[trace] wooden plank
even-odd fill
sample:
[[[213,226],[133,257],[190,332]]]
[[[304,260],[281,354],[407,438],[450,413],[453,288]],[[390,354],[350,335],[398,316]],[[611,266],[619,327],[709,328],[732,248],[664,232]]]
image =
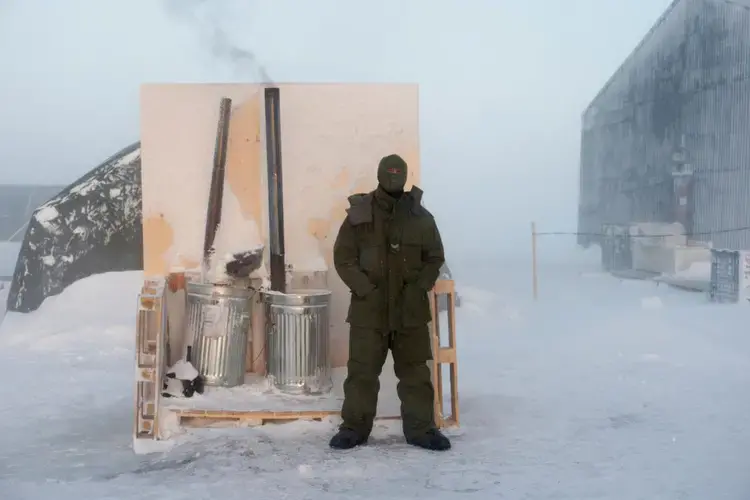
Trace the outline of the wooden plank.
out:
[[[450,347],[440,347],[437,352],[438,363],[445,364],[452,364],[456,362],[457,356],[455,349]]]
[[[430,302],[432,313],[431,329],[433,350],[433,384],[435,388],[435,398],[434,402],[435,420],[436,425],[441,428],[459,425],[458,380],[456,342],[455,305],[455,283],[451,280],[439,280],[430,294]],[[438,301],[439,295],[447,295],[448,301],[448,346],[444,348],[441,344]],[[449,364],[449,374],[451,415],[446,417],[444,413],[443,390],[442,364]]]
[[[455,284],[453,280],[438,280],[433,288],[433,292],[435,295],[439,295],[454,294]]]
[[[449,348],[452,354],[449,370],[451,393],[451,418],[455,425],[459,426],[459,403],[458,380],[457,344],[456,335],[456,326],[455,313],[456,309],[455,298],[455,290],[449,296],[448,316],[449,328]]]
[[[184,417],[221,418],[229,418],[278,419],[322,418],[334,415],[339,415],[340,412],[336,410],[321,410],[299,411],[243,411],[184,409],[182,410],[174,410],[179,416]]]
[[[159,413],[161,393],[160,389],[163,377],[166,347],[166,303],[163,299],[164,288],[154,286],[156,282],[146,281],[139,296],[139,308],[136,314],[136,360],[134,410],[134,439],[142,439],[149,437],[155,440],[160,439],[159,428],[160,417]]]
[[[438,301],[437,299],[439,295],[438,290],[442,288],[437,283],[429,295],[429,299],[431,312],[431,322],[430,326],[433,357],[432,364],[432,374],[434,393],[433,410],[435,423],[438,427],[442,427],[442,384],[440,354],[439,313]]]
[[[233,411],[211,410],[175,410],[182,427],[218,427],[257,426],[275,423],[284,423],[302,420],[320,421],[333,416],[340,416],[340,412],[324,410],[314,411],[296,411],[280,412],[258,411]],[[386,420],[400,420],[400,416],[388,416],[375,418],[379,421]]]
[[[459,399],[458,386],[457,367],[457,363],[453,363],[449,366],[451,394],[451,416],[449,419],[455,426],[459,426]]]

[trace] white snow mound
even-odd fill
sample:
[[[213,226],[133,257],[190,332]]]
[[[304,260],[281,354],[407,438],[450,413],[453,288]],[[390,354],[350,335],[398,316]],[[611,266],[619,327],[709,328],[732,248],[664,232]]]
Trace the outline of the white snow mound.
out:
[[[701,262],[693,262],[690,267],[674,274],[674,276],[685,279],[710,281],[711,273],[711,261],[703,261]]]
[[[137,295],[143,283],[142,271],[120,273],[107,273],[89,277],[72,284],[59,295],[47,298],[37,311],[28,314],[8,312],[0,327],[0,349],[4,346],[26,346],[32,349],[42,349],[49,348],[65,350],[79,348],[81,343],[100,343],[103,337],[117,335],[117,341],[111,338],[107,341],[113,346],[123,346],[132,345]]]

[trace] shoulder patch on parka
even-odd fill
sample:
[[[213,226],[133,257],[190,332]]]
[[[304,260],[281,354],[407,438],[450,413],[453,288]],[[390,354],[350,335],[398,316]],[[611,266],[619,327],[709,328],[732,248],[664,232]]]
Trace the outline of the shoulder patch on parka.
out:
[[[372,222],[373,218],[372,207],[373,194],[371,193],[349,195],[348,200],[351,206],[346,209],[348,221],[354,226],[366,223]]]
[[[416,216],[421,217],[426,217],[433,218],[433,216],[421,203],[423,192],[419,187],[413,186],[408,195],[411,199],[412,204],[411,207],[411,213]]]

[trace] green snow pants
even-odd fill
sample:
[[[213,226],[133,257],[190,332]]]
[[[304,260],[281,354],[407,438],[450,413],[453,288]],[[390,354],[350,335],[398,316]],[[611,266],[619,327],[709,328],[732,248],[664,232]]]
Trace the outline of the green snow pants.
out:
[[[420,435],[435,427],[434,414],[434,392],[428,360],[432,359],[432,348],[428,326],[424,326],[391,332],[354,326],[350,327],[350,341],[348,367],[348,375],[344,383],[344,393],[345,397],[342,410],[342,428],[349,428],[364,436],[369,436],[373,426],[380,387],[379,378],[390,348],[393,357],[395,374],[398,379],[397,391],[401,404],[401,413],[404,435],[408,437]]]

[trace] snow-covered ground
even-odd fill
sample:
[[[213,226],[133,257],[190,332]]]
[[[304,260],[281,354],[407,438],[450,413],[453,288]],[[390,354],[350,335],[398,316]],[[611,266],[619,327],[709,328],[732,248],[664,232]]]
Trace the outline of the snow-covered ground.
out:
[[[131,449],[134,306],[140,282],[139,272],[92,277],[47,300],[39,311],[25,316],[9,312],[0,328],[0,395],[0,497],[4,499],[243,499],[254,498],[339,499],[459,498],[474,492],[474,498],[543,499],[746,499],[750,493],[750,397],[750,337],[745,329],[750,308],[707,304],[704,296],[645,282],[622,281],[602,274],[580,259],[575,264],[555,263],[539,268],[539,302],[532,302],[527,262],[451,263],[465,303],[458,315],[459,365],[462,428],[450,432],[455,449],[443,454],[421,451],[402,444],[397,423],[377,426],[371,446],[339,453],[327,448],[334,423],[296,423],[251,429],[202,431],[163,455],[136,456]]]
[[[17,258],[21,245],[20,243],[0,242],[0,321],[2,321],[6,308],[7,296],[9,291],[10,281],[13,275]]]

